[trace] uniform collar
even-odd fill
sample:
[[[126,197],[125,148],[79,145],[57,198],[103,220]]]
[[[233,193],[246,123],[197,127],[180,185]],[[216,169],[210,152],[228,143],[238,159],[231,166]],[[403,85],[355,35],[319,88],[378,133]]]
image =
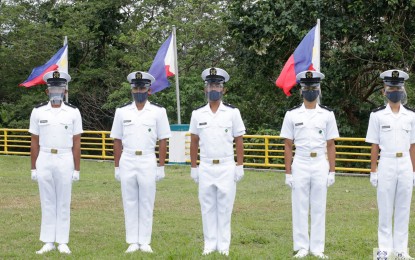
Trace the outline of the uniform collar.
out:
[[[208,102],[206,105],[202,107],[202,112],[210,112],[211,110]],[[219,106],[218,108],[218,112],[219,110],[222,111],[226,110],[226,106],[224,105],[222,101],[221,101]]]
[[[323,112],[322,108],[318,105],[320,104],[316,104],[316,109],[315,107],[316,112],[320,113]],[[302,113],[307,111],[307,108],[306,110],[305,106],[303,102],[300,108],[300,112]]]
[[[151,105],[149,101],[147,99],[146,102],[143,108],[143,110],[151,110]],[[134,100],[130,105],[130,109],[137,109],[135,102]]]
[[[68,109],[68,105],[67,107],[64,102],[62,102],[60,107],[59,108],[66,111]],[[51,104],[51,101],[49,101],[46,107],[46,110],[51,110],[53,108]]]
[[[406,108],[401,104],[400,103],[400,108],[398,114],[404,114],[406,115],[408,113]],[[393,113],[389,104],[389,102],[386,106],[385,110],[384,111],[385,114],[393,114]]]

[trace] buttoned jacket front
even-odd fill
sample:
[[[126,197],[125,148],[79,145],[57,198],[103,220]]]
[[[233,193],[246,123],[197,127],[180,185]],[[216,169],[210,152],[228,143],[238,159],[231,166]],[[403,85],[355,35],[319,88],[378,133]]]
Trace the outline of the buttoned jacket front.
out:
[[[80,113],[76,107],[62,103],[60,108],[52,108],[51,103],[48,102],[33,109],[30,120],[29,132],[39,136],[39,143],[40,147],[55,148],[72,148],[73,144],[73,136],[83,133],[82,126],[82,121]]]
[[[329,140],[339,137],[338,131],[335,118],[334,113],[324,107],[317,105],[315,109],[312,113],[308,113],[303,103],[302,105],[286,112],[280,135],[281,137],[293,140],[297,151],[302,151],[307,152],[312,151],[325,150],[328,139]]]
[[[241,117],[239,109],[233,107],[222,102],[221,103],[216,113],[212,113],[209,104],[193,111],[190,124],[190,133],[199,136],[200,156],[206,158],[221,158],[234,156],[234,150],[233,148],[234,138],[245,134],[245,127]]]
[[[117,109],[115,115],[110,137],[122,140],[123,149],[150,151],[154,150],[158,139],[160,140],[172,137],[171,136],[170,128],[165,108],[155,105],[148,101],[147,101],[142,110],[138,110],[134,102]]]
[[[403,152],[409,152],[410,144],[415,143],[415,113],[401,105],[398,113],[394,115],[388,103],[387,107],[382,107],[370,114],[369,124],[366,138],[366,142],[377,144],[382,151],[390,153]]]

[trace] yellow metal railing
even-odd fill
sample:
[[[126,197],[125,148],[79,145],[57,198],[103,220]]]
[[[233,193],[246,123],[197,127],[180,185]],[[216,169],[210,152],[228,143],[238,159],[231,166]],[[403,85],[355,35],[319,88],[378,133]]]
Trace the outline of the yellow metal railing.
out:
[[[245,160],[244,164],[247,166],[261,168],[277,168],[284,169],[284,147],[283,140],[280,136],[260,135],[244,135],[244,154]],[[355,138],[344,137],[336,139],[336,171],[341,172],[358,172],[363,173],[370,172],[370,145],[364,142],[364,138]],[[84,131],[81,140],[81,158],[109,160],[113,160],[113,139],[109,137],[110,131]],[[30,155],[30,135],[27,129],[0,129],[0,154],[9,155]],[[188,134],[185,141],[186,145],[186,154],[188,158],[190,147],[190,134]],[[190,164],[190,159],[185,162]]]

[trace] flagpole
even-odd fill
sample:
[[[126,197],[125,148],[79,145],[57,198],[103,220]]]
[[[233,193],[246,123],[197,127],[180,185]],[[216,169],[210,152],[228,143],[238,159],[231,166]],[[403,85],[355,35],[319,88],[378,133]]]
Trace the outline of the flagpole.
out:
[[[174,51],[175,75],[176,89],[176,93],[177,111],[177,118],[178,124],[181,124],[181,114],[180,103],[179,84],[178,63],[177,60],[177,52],[176,33],[176,28],[173,24],[173,41]]]
[[[69,82],[68,82],[66,87],[67,93],[65,95],[65,101],[68,102],[68,98],[69,86]],[[65,36],[64,39],[63,45],[64,47],[67,43],[67,36]],[[67,60],[67,65],[68,71],[66,71],[68,74],[69,68],[69,63]]]
[[[315,42],[317,46],[316,51],[317,62],[318,62],[315,66],[313,63],[315,70],[320,72],[321,67],[320,66],[320,19],[317,19],[316,35],[317,37],[315,38],[317,38]]]

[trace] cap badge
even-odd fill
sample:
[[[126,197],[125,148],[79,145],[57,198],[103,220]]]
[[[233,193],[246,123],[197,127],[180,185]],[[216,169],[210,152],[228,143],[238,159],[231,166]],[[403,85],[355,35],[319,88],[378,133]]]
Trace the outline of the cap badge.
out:
[[[137,72],[135,75],[135,78],[138,79],[142,79],[142,73],[141,72]]]
[[[54,71],[52,76],[54,77],[52,78],[60,78],[60,74],[59,71]]]
[[[211,68],[209,72],[211,76],[212,75],[217,75],[217,70],[215,68]]]
[[[313,73],[309,71],[305,73],[306,78],[313,78]]]
[[[398,78],[399,76],[399,72],[395,70],[394,72],[393,70],[391,74],[392,78]]]

